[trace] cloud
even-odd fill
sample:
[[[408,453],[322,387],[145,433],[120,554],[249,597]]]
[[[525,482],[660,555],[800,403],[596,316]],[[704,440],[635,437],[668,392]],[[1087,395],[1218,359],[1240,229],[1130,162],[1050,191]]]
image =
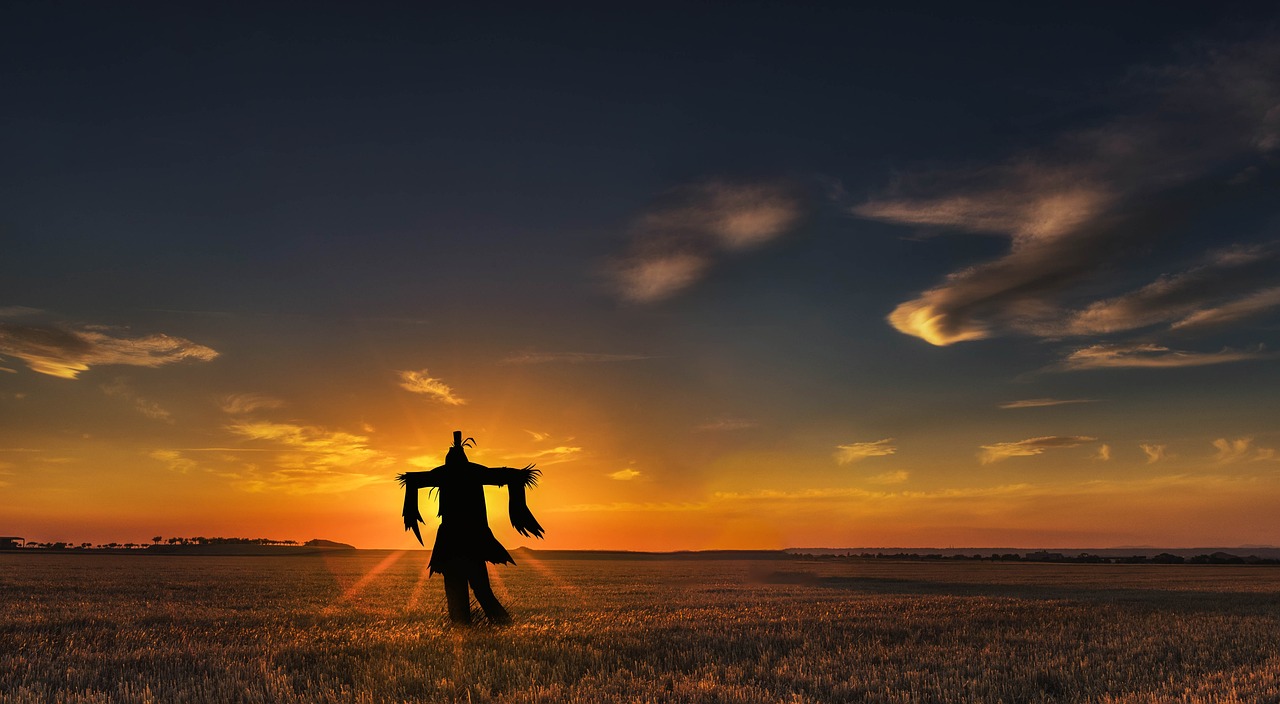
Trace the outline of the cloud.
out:
[[[1260,316],[1280,307],[1280,287],[1261,289],[1254,293],[1214,307],[1205,308],[1191,313],[1182,319],[1172,324],[1171,329],[1190,329],[1225,325]]]
[[[1005,442],[982,446],[979,457],[982,464],[989,464],[1013,457],[1035,456],[1042,454],[1047,450],[1061,448],[1072,448],[1096,440],[1096,438],[1084,436],[1044,436],[1013,442]]]
[[[1038,398],[1013,401],[1000,404],[998,407],[1002,409],[1016,409],[1046,407],[1064,405],[1096,402],[1096,399],[1068,399]]]
[[[574,446],[559,446],[542,450],[529,454],[525,454],[505,456],[504,459],[509,460],[534,461],[542,465],[550,465],[574,460],[578,458],[583,448]]]
[[[546,440],[550,438],[550,433],[546,433],[529,430],[526,429],[525,432],[528,433],[535,442],[541,442]]]
[[[1268,159],[1280,146],[1280,75],[1272,69],[1280,60],[1280,43],[1265,35],[1252,42],[1208,47],[1193,60],[1174,66],[1140,68],[1130,71],[1123,86],[1126,96],[1112,106],[1114,117],[1090,129],[1066,133],[1051,142],[987,166],[905,176],[890,189],[853,208],[857,216],[891,223],[989,234],[1009,239],[1009,249],[999,256],[951,271],[941,282],[897,306],[887,317],[893,328],[940,346],[1014,333],[1045,337],[1126,330],[1188,318],[1239,299],[1250,313],[1271,306],[1262,292],[1277,286],[1276,268],[1263,262],[1239,262],[1228,258],[1161,279],[1128,294],[1106,297],[1104,287],[1131,280],[1160,253],[1159,243],[1215,199],[1247,197],[1258,188],[1228,187],[1220,172],[1243,163],[1273,169]]]
[[[1111,461],[1111,448],[1108,444],[1104,443],[1099,448],[1096,454],[1091,458],[1100,461]]]
[[[290,452],[305,453],[315,457],[307,462],[338,466],[348,466],[380,458],[379,453],[369,448],[366,437],[338,431],[330,431],[317,427],[292,424],[254,421],[237,421],[227,427],[231,432],[249,440],[271,442]]]
[[[467,401],[456,396],[451,388],[440,380],[430,377],[428,370],[424,369],[420,371],[398,371],[401,387],[411,392],[426,395],[448,405],[463,405]]]
[[[149,453],[149,457],[159,461],[168,466],[170,470],[182,473],[187,473],[198,467],[197,462],[184,456],[181,452],[169,449],[158,449]]]
[[[792,231],[803,218],[806,209],[801,191],[788,185],[760,183],[750,184],[710,181],[675,189],[660,203],[633,223],[630,252],[609,267],[615,286],[625,299],[637,302],[651,302],[666,298],[696,283],[725,254],[752,248]]]
[[[909,473],[905,471],[899,470],[871,476],[867,478],[867,482],[880,485],[892,485],[906,482],[909,478]]]
[[[1279,289],[1254,290],[1260,283],[1274,278],[1280,258],[1277,248],[1273,245],[1238,246],[1206,254],[1207,262],[1182,273],[1164,276],[1134,291],[1096,302],[1068,316],[1061,329],[1043,328],[1046,334],[1078,335],[1103,334],[1132,330],[1172,322],[1171,328],[1187,328],[1212,322],[1237,321],[1263,313],[1280,303]]]
[[[544,510],[555,513],[622,513],[626,512],[647,513],[698,512],[705,511],[710,505],[706,502],[615,502],[611,503],[577,504],[551,506]]]
[[[1226,464],[1242,461],[1267,461],[1276,459],[1276,450],[1272,448],[1265,448],[1254,446],[1252,438],[1245,437],[1230,441],[1225,438],[1218,438],[1211,443],[1217,451],[1214,460],[1219,463]]]
[[[35,308],[24,306],[0,306],[0,319],[3,319],[32,316],[43,314],[45,311]]]
[[[614,354],[571,352],[524,352],[507,357],[498,363],[509,365],[530,365],[560,363],[575,364],[598,363],[613,363],[654,359],[650,356],[630,354]]]
[[[618,283],[625,298],[638,302],[650,302],[665,298],[691,285],[702,278],[711,263],[707,257],[684,253],[670,253],[638,258],[621,267],[617,273]]]
[[[344,492],[385,480],[385,470],[394,460],[369,447],[367,437],[306,425],[239,420],[226,427],[230,432],[252,444],[247,447],[214,447],[178,449],[157,449],[149,455],[176,471],[187,472],[198,469],[226,480],[238,489],[251,492],[278,491],[294,494],[335,493]],[[242,461],[247,452],[255,461]]]
[[[629,481],[641,476],[642,473],[636,470],[628,468],[607,474],[609,478],[620,481]]]
[[[185,360],[209,361],[217,357],[219,352],[186,339],[160,334],[130,336],[122,330],[101,327],[74,329],[50,325],[20,325],[0,323],[0,355],[21,359],[32,371],[62,378],[73,379],[95,365],[121,365],[156,367]]]
[[[844,445],[838,445],[834,457],[840,465],[858,462],[869,457],[888,456],[896,453],[897,447],[891,444],[893,441],[892,437],[872,442],[857,442]]]
[[[128,385],[123,379],[117,379],[109,384],[105,384],[100,387],[107,396],[120,398],[128,402],[139,412],[143,415],[154,420],[158,420],[170,423],[174,422],[169,411],[156,402],[139,397]]]
[[[757,421],[741,418],[727,417],[713,420],[695,427],[697,431],[711,432],[734,431],[754,428],[760,426]]]
[[[241,393],[224,396],[218,403],[222,411],[230,415],[245,415],[260,410],[282,408],[285,404],[283,400],[260,393]]]
[[[1168,458],[1167,450],[1167,446],[1162,444],[1148,444],[1144,443],[1139,445],[1140,449],[1143,451],[1147,458],[1147,464],[1153,464]]]
[[[1275,358],[1275,354],[1266,352],[1260,347],[1253,350],[1237,350],[1226,348],[1212,353],[1176,350],[1152,343],[1127,343],[1105,344],[1092,345],[1072,351],[1055,368],[1061,371],[1113,368],[1175,368],[1201,366]]]

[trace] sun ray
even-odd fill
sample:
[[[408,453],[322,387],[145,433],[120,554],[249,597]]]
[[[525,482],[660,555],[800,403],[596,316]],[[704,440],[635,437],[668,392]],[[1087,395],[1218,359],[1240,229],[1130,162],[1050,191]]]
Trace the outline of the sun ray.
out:
[[[522,561],[526,562],[532,566],[538,573],[551,582],[558,589],[568,594],[576,596],[579,592],[577,587],[569,583],[557,574],[547,565],[542,561],[527,554],[522,556]]]
[[[501,574],[502,570],[497,566],[490,567],[486,566],[489,572],[492,588],[501,601],[509,603],[511,600],[511,595],[505,586],[505,582]]]
[[[430,554],[426,552],[418,578],[406,604],[406,611],[414,609],[418,604],[425,589],[425,586],[431,574],[430,569]]]
[[[407,552],[400,550],[390,554],[371,569],[347,589],[343,593],[336,601],[335,605],[352,599],[379,575],[393,565]]]

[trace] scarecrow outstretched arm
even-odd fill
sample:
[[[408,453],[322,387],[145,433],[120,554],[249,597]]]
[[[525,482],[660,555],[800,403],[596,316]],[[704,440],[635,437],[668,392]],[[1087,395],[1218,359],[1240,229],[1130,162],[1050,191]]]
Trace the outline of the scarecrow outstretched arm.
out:
[[[542,538],[545,531],[528,508],[526,500],[526,490],[537,485],[541,472],[531,464],[523,468],[491,468],[471,463],[471,469],[486,485],[507,486],[509,493],[509,517],[512,525],[521,535]]]
[[[536,469],[533,463],[523,468],[516,468],[504,467],[492,468],[474,463],[469,463],[472,476],[479,478],[482,484],[494,486],[512,486],[519,484],[527,488],[535,487],[541,474],[541,470]]]
[[[412,530],[419,543],[424,545],[418,524],[425,522],[419,511],[417,498],[418,488],[439,486],[439,476],[437,472],[441,467],[437,467],[436,469],[425,471],[403,473],[397,476],[399,483],[406,488],[402,514],[406,530]]]

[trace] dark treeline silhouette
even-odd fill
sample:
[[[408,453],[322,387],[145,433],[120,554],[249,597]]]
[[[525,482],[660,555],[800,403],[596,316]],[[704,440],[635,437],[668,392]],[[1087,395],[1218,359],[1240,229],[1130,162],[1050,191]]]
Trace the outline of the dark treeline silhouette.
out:
[[[283,540],[267,538],[215,537],[198,536],[194,537],[172,537],[154,536],[149,543],[118,542],[100,543],[58,541],[54,542],[25,541],[20,538],[14,538],[5,543],[0,544],[0,549],[59,550],[140,550],[162,545],[175,546],[200,545],[256,545],[289,546],[310,545],[316,541],[304,543],[294,540]]]

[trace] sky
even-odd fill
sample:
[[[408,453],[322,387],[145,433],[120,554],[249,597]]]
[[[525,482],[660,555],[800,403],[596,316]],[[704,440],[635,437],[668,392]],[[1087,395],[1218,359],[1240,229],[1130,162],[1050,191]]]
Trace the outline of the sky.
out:
[[[662,550],[809,547],[1178,547],[1280,544],[1280,197],[1280,14],[1264,3],[867,4],[863,3],[487,4],[362,7],[349,4],[6,3],[0,23],[0,533],[40,541],[145,542],[158,535],[337,539],[367,548],[409,548],[394,474],[440,465],[455,428],[476,441],[471,460],[494,467],[536,464],[545,474],[528,501],[548,534],[537,544],[507,526],[504,489],[488,492],[493,532],[508,547]]]

